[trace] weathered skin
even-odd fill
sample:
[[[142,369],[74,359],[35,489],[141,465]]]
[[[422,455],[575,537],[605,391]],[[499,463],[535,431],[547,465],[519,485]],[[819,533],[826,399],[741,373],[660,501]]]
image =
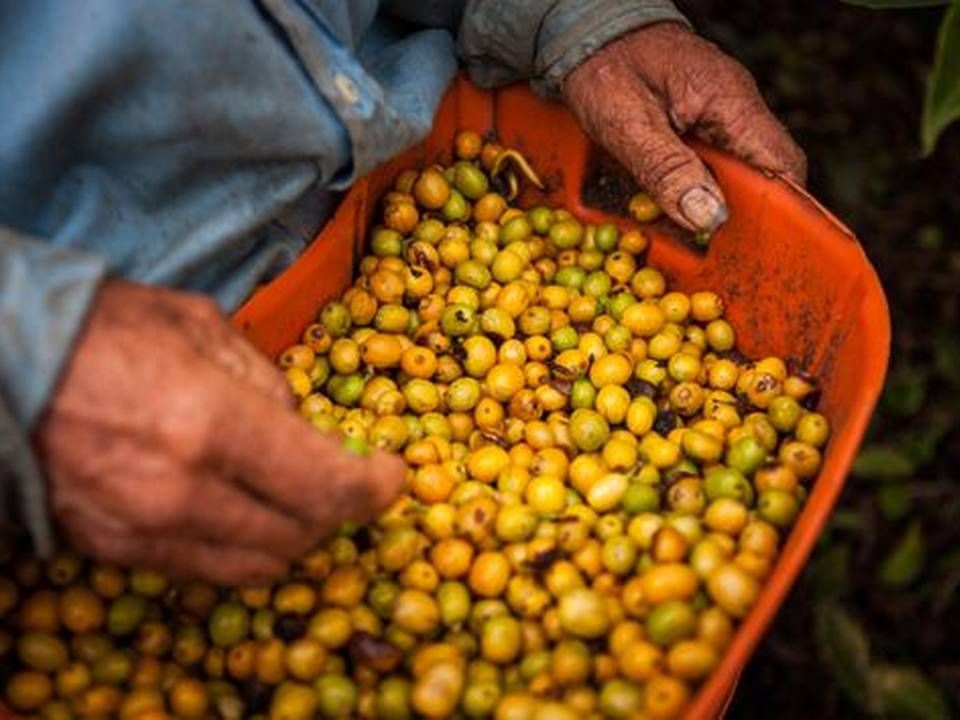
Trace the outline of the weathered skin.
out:
[[[784,174],[802,185],[806,176],[806,157],[764,102],[751,75],[740,64],[680,24],[660,22],[613,41],[569,74],[563,86],[564,97],[590,135],[628,168],[674,220],[691,230],[713,231],[728,217],[722,192],[702,162],[679,138],[687,133],[733,153],[761,169]]]
[[[204,297],[114,281],[103,284],[53,400],[34,438],[48,477],[52,510],[66,536],[80,549],[106,561],[233,584],[262,581],[281,574],[290,561],[348,519],[368,519],[391,500],[403,484],[403,461],[382,453],[366,460],[342,452],[338,441],[319,435],[294,412],[284,378],[269,362],[258,354]],[[766,107],[751,77],[740,65],[680,25],[663,23],[634,32],[608,45],[566,77],[563,93],[589,133],[625,164],[674,219],[690,229],[714,230],[726,217],[723,195],[708,171],[678,136],[688,132],[733,152],[753,164],[804,181],[805,157]]]
[[[344,519],[369,519],[398,493],[405,476],[401,459],[383,453],[365,459],[342,452],[337,440],[320,435],[291,408],[292,400],[282,374],[260,355],[204,297],[114,281],[104,283],[50,408],[36,435],[37,447],[48,474],[52,511],[75,546],[105,561],[230,583],[266,580],[283,573],[289,561],[335,530]]]

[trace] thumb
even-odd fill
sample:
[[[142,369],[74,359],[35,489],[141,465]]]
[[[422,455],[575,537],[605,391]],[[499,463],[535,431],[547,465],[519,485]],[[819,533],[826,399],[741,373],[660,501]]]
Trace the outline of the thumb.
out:
[[[622,69],[606,66],[591,75],[590,82],[578,82],[580,73],[573,73],[563,88],[568,101],[589,134],[628,169],[636,179],[674,221],[691,230],[711,232],[727,220],[728,213],[723,193],[702,161],[675,133],[658,97],[643,83]]]

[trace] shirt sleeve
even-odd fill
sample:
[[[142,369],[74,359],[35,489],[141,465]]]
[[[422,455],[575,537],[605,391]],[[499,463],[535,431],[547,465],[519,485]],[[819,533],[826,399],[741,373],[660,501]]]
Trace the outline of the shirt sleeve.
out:
[[[474,81],[484,87],[492,87],[523,79],[530,79],[535,89],[542,94],[556,96],[566,75],[605,44],[630,31],[657,22],[670,21],[688,24],[686,19],[669,0],[531,0],[521,3],[510,0],[467,0],[458,35],[458,50]]]
[[[28,434],[39,418],[105,272],[105,263],[92,254],[56,247],[12,230],[0,227],[0,522],[11,525],[16,518],[26,525],[38,550],[45,553],[51,548],[51,530],[46,512],[45,489],[36,461],[31,451]]]
[[[40,550],[49,549],[50,529],[39,462],[31,453],[30,435],[47,402],[104,273],[138,282],[208,292],[226,309],[234,308],[265,276],[284,268],[313,236],[293,237],[278,221],[302,208],[304,218],[315,218],[331,204],[305,209],[304,196],[342,186],[427,135],[444,89],[457,70],[453,34],[440,29],[393,34],[373,33],[378,0],[163,0],[92,0],[85,2],[0,0],[0,244],[0,526],[13,517],[30,528]]]

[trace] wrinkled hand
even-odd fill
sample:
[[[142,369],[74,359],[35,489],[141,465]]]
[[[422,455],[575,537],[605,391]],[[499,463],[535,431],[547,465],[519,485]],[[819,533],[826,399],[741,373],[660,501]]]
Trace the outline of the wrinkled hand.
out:
[[[380,454],[368,459],[345,454],[337,439],[322,436],[294,412],[284,377],[231,327],[208,299],[111,280],[102,287],[46,416],[37,431],[36,444],[47,473],[53,514],[76,547],[106,561],[232,584],[265,581],[285,571],[287,563],[347,520],[364,520],[391,500],[403,482],[404,472],[400,458]]]
[[[748,70],[709,43],[677,23],[662,23],[643,28],[608,44],[568,75],[563,88],[565,99],[590,135],[626,166],[673,220],[692,230],[713,231],[727,218],[724,196],[706,167],[678,136],[688,133],[728,151],[761,168],[783,174],[802,184],[806,174],[806,157],[765,104]]]

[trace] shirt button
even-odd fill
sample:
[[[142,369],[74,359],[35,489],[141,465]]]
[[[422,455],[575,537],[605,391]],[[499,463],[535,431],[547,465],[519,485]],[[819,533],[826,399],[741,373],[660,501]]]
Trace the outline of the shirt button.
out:
[[[354,82],[346,75],[338,72],[334,76],[334,84],[341,97],[349,104],[353,104],[357,102],[359,98],[359,92]]]

